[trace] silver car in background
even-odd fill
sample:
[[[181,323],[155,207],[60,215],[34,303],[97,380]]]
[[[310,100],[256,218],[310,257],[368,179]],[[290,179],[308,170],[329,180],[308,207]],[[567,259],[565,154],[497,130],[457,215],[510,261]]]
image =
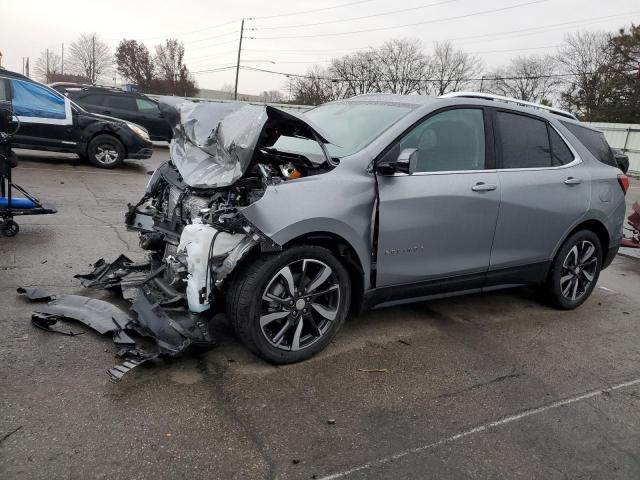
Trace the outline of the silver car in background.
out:
[[[123,292],[144,279],[143,293],[159,305],[183,306],[203,326],[212,312],[225,310],[241,341],[255,353],[275,364],[304,360],[326,347],[351,311],[404,302],[525,285],[544,285],[550,302],[562,309],[575,309],[591,295],[601,270],[610,264],[621,243],[628,180],[619,169],[602,134],[581,124],[572,114],[557,109],[485,94],[461,92],[438,97],[387,95],[364,95],[323,105],[301,114],[265,106],[172,104],[166,107],[166,116],[174,125],[175,137],[171,147],[171,161],[157,169],[142,200],[129,208],[127,226],[141,232],[141,245],[150,252],[150,264],[143,275],[127,262],[117,264]]]

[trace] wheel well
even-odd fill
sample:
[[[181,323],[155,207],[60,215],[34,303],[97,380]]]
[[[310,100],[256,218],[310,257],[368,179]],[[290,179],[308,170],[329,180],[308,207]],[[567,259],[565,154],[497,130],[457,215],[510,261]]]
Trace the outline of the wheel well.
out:
[[[610,239],[609,238],[609,233],[605,226],[601,222],[597,220],[592,219],[584,222],[575,227],[567,236],[566,238],[568,238],[575,233],[582,230],[589,230],[596,234],[601,244],[602,250],[603,259],[605,258],[609,248]]]
[[[327,232],[315,232],[300,236],[286,243],[283,247],[286,248],[290,246],[302,244],[307,245],[314,245],[321,246],[330,250],[345,267],[351,280],[352,294],[351,311],[355,313],[359,312],[363,299],[364,292],[363,269],[360,261],[353,247],[343,238],[338,235]]]
[[[119,141],[123,148],[124,152],[124,158],[126,159],[128,156],[128,151],[126,146],[122,139],[118,137],[118,135],[113,132],[105,130],[103,130],[95,133],[87,140],[84,154],[88,154],[88,147],[92,140],[98,136],[105,135],[110,136]]]

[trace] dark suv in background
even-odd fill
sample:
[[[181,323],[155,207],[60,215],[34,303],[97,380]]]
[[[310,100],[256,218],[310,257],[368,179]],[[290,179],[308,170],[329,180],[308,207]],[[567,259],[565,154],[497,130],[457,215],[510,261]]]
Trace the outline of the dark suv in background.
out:
[[[143,94],[132,92],[127,92],[120,89],[107,87],[82,85],[76,86],[65,85],[63,94],[90,112],[112,116],[141,125],[148,130],[151,140],[158,141],[170,141],[173,135],[170,125],[164,118],[158,107],[158,103]]]
[[[0,69],[0,107],[10,110],[13,116],[12,129],[17,129],[13,139],[13,147],[28,149],[70,153],[74,153],[89,160],[93,165],[103,168],[114,168],[120,165],[125,158],[140,159],[150,158],[152,154],[152,144],[146,129],[135,123],[89,112],[51,88],[20,74]]]

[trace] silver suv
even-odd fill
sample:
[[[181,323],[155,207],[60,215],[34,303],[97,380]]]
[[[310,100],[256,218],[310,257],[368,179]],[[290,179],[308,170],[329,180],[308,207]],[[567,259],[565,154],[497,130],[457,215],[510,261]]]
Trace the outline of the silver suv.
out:
[[[127,214],[127,226],[140,231],[142,247],[150,251],[149,264],[141,265],[122,257],[113,264],[98,263],[95,273],[82,277],[86,285],[119,286],[142,318],[141,296],[161,308],[188,309],[192,323],[169,324],[184,336],[210,341],[207,323],[215,311],[225,311],[242,343],[269,362],[288,363],[307,359],[328,345],[349,313],[372,307],[524,285],[545,285],[549,300],[560,309],[575,309],[591,295],[600,273],[614,258],[621,240],[628,180],[619,169],[602,134],[580,123],[572,114],[558,109],[485,94],[461,92],[438,97],[386,95],[365,95],[320,106],[303,114],[272,107],[233,104],[160,103],[174,130],[170,161],[156,170],[142,199]]]

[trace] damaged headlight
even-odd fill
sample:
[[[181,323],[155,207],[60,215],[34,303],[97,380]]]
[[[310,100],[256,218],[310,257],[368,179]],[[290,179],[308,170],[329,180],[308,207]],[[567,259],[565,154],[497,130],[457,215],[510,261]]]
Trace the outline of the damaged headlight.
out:
[[[133,123],[125,122],[130,129],[137,135],[147,141],[150,141],[150,137],[147,131],[147,130],[140,126]]]

